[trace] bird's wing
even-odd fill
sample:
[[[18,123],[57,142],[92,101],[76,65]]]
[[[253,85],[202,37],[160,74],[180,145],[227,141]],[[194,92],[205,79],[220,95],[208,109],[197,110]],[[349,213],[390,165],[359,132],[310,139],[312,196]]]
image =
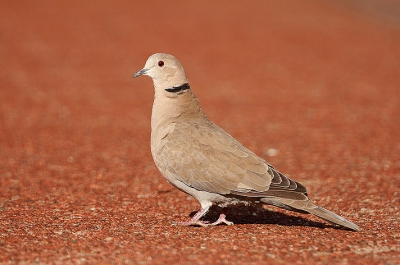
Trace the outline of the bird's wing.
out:
[[[171,172],[178,180],[193,188],[204,191],[222,194],[232,194],[241,196],[256,197],[281,197],[293,199],[303,199],[306,195],[306,188],[300,184],[284,176],[252,152],[247,149],[231,136],[213,123],[179,123],[175,125],[173,130],[164,138],[165,143],[160,153],[165,168]]]

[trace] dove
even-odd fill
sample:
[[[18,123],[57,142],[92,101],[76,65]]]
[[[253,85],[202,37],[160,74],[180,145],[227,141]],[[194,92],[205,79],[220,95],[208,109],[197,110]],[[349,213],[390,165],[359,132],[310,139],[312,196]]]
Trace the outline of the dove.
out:
[[[331,223],[356,231],[361,230],[358,226],[342,217],[315,204],[310,200],[305,186],[285,176],[264,160],[245,147],[224,130],[215,124],[206,116],[190,86],[184,70],[181,64],[173,55],[162,53],[157,53],[150,56],[145,64],[144,68],[134,74],[134,78],[145,75],[152,78],[155,91],[151,119],[151,153],[156,166],[169,183],[185,193],[194,197],[200,204],[201,208],[189,221],[178,223],[182,225],[191,225],[208,226],[222,224],[232,225],[233,223],[227,220],[225,214],[221,213],[217,221],[212,223],[200,220],[205,216],[209,209],[214,204],[222,208],[241,203],[247,205],[255,203],[260,204],[264,203],[285,209],[302,213],[311,213]]]

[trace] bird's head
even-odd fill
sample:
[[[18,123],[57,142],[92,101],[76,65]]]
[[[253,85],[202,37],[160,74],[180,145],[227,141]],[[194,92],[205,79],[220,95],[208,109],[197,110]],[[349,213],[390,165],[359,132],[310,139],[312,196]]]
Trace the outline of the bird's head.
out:
[[[155,89],[166,89],[183,85],[183,84],[188,83],[184,70],[180,62],[173,56],[169,54],[161,53],[157,53],[150,56],[145,64],[144,68],[134,74],[134,78],[138,77],[142,75],[146,75],[152,78],[154,85]]]

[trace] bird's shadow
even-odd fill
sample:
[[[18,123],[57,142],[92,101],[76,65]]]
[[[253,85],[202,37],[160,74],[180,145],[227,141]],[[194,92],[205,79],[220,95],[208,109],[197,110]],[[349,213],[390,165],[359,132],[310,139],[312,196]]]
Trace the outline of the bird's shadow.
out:
[[[227,208],[221,208],[217,206],[213,205],[210,209],[206,216],[202,218],[202,220],[212,222],[216,221],[221,213],[226,214],[226,219],[236,224],[274,224],[286,226],[305,226],[314,227],[322,229],[329,228],[335,229],[352,231],[350,229],[336,225],[313,221],[302,217],[269,210],[262,207],[254,206],[249,206],[241,205],[231,206]],[[196,212],[192,212],[190,215],[192,218]]]

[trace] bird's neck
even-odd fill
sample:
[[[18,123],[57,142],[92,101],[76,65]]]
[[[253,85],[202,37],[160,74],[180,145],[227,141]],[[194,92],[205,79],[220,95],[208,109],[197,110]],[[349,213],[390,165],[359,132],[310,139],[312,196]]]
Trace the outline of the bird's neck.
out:
[[[151,150],[154,157],[162,148],[165,143],[165,137],[174,131],[176,125],[187,123],[208,123],[210,122],[202,110],[197,99],[190,89],[185,89],[184,92],[179,94],[174,92],[169,92],[165,90],[156,90],[152,112],[151,125]],[[158,163],[155,158],[156,164]]]
[[[183,89],[179,91],[174,90],[170,91],[164,90],[156,90],[152,113],[152,119],[151,123],[152,127],[152,130],[157,130],[158,127],[165,127],[172,123],[182,122],[189,121],[193,121],[197,120],[200,121],[206,118],[204,113],[201,108],[196,97],[190,89]]]

